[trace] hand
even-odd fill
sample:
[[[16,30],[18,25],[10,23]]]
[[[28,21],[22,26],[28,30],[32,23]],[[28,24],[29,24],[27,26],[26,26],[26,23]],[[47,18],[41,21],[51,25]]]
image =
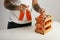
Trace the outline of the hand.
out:
[[[26,11],[24,10],[28,7],[26,5],[22,4],[20,6],[20,11]]]
[[[45,12],[45,9],[43,8],[38,11],[41,13],[41,14]]]
[[[16,7],[16,10],[21,11],[26,11],[24,10],[28,7],[26,5],[22,4],[21,5]]]

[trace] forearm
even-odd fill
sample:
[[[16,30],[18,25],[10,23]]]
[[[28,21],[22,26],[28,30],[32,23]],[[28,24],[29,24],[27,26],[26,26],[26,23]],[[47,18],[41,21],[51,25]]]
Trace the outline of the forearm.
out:
[[[4,4],[5,8],[6,8],[10,10],[17,10],[19,6],[15,5],[12,4],[9,0],[5,0]]]
[[[37,0],[33,0],[32,4],[33,8],[36,12],[38,12],[42,9],[41,8],[38,4],[38,1]]]
[[[42,9],[41,8],[38,4],[34,4],[33,7],[33,9],[37,12],[38,12]]]
[[[17,10],[16,7],[18,6],[13,5],[10,5],[6,6],[7,9],[12,10]]]

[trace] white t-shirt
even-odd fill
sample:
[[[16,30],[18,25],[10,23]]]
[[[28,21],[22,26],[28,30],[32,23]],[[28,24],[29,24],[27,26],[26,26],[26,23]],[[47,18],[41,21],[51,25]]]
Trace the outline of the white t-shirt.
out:
[[[20,12],[15,10],[11,11],[13,10],[10,10],[9,22],[13,22],[12,21],[19,24],[23,24],[31,22],[31,21],[28,22],[26,18],[26,14],[25,13],[23,21],[18,20],[18,19]],[[25,4],[27,6],[29,6],[29,10],[31,11],[32,5],[32,0],[10,0],[12,4],[16,5]]]

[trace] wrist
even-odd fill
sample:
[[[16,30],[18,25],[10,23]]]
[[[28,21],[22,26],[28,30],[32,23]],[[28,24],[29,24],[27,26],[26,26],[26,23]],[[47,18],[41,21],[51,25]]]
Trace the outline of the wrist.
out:
[[[20,6],[16,6],[15,10],[16,8],[16,10],[20,10]]]

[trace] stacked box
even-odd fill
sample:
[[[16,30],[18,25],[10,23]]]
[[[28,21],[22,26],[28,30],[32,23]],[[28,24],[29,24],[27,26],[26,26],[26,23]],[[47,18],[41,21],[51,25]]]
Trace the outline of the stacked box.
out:
[[[35,32],[37,32],[44,35],[45,34],[51,30],[52,18],[52,16],[44,14],[39,15],[36,19],[35,17],[36,22],[35,26],[36,26]]]

